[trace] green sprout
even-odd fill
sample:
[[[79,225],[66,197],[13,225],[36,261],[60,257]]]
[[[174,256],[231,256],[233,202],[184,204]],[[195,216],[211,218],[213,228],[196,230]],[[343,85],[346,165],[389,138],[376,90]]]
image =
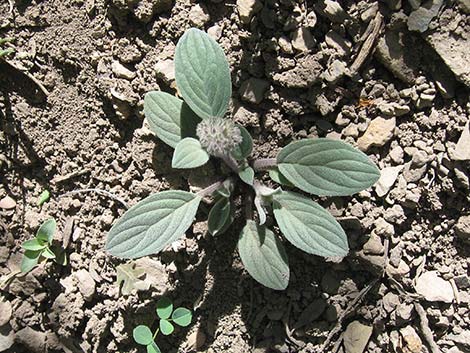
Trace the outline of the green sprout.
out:
[[[53,219],[48,219],[41,225],[36,234],[35,238],[23,242],[22,247],[25,251],[21,265],[21,272],[26,273],[33,269],[41,260],[52,260],[62,265],[66,265],[66,259],[64,251],[58,247],[53,245],[53,237],[56,230],[56,221]]]
[[[157,303],[156,313],[159,318],[159,325],[154,334],[148,326],[144,325],[140,325],[134,328],[133,333],[133,337],[137,344],[147,346],[147,353],[162,353],[155,341],[155,340],[159,332],[166,336],[171,335],[174,331],[175,327],[174,324],[182,327],[186,327],[192,322],[192,314],[190,310],[183,307],[179,307],[174,310],[172,302],[168,298],[162,297]]]
[[[5,56],[14,52],[16,51],[12,48],[8,48],[6,49],[0,49],[0,58],[4,57]],[[6,43],[12,42],[15,39],[11,38],[0,38],[0,46],[1,46]]]
[[[246,212],[246,223],[238,239],[238,252],[246,270],[259,283],[276,290],[283,290],[288,286],[290,273],[285,246],[287,242],[312,255],[334,258],[344,258],[349,252],[347,236],[338,221],[325,209],[309,197],[290,190],[296,187],[305,193],[320,196],[348,196],[370,187],[379,179],[380,172],[365,154],[345,142],[324,138],[295,140],[279,151],[275,158],[252,159],[253,139],[243,126],[233,123],[226,115],[232,93],[230,70],[222,48],[205,32],[193,28],[186,31],[177,44],[175,52],[175,73],[177,88],[183,100],[162,91],[153,91],[146,94],[144,100],[144,112],[151,129],[159,139],[174,148],[172,168],[187,169],[204,166],[210,158],[223,162],[227,168],[220,170],[221,180],[196,193],[179,190],[171,190],[154,193],[130,208],[112,227],[107,237],[106,249],[112,255],[122,258],[135,258],[158,253],[170,244],[184,235],[191,225],[201,202],[207,196],[212,196],[214,201],[208,217],[208,230],[214,237],[224,233],[233,222],[235,213],[233,197],[241,194]],[[265,226],[268,215],[274,217],[281,234],[276,234]],[[267,175],[279,186],[273,189],[262,182],[257,173]]]
[[[37,200],[37,206],[40,207],[49,200],[50,196],[50,192],[48,190],[44,190],[39,196]]]

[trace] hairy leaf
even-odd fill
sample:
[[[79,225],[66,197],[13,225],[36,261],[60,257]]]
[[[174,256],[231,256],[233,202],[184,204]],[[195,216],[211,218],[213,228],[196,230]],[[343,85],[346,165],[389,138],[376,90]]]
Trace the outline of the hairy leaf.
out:
[[[163,335],[170,335],[174,330],[174,326],[169,321],[165,319],[161,319],[159,323],[160,331],[161,331]]]
[[[279,168],[269,169],[269,175],[272,180],[281,185],[292,187],[295,186],[283,175],[282,174],[278,169]]]
[[[141,290],[145,289],[149,287],[148,283],[147,283],[141,279],[144,275],[146,271],[139,267],[138,267],[133,263],[125,263],[127,264],[122,264],[116,267],[117,275],[116,285],[120,286],[122,282],[121,293],[124,295],[130,295],[133,289]]]
[[[286,252],[282,244],[273,232],[263,226],[259,226],[253,220],[248,220],[240,235],[238,243],[238,250],[242,261],[249,274],[257,281],[267,287],[277,290],[283,290],[287,287],[289,280],[289,266]]]
[[[208,220],[208,229],[211,235],[215,236],[221,234],[227,227],[227,223],[231,223],[232,218],[231,217],[231,203],[229,199],[225,197],[221,197],[214,205],[209,213]]]
[[[50,244],[51,244],[56,230],[56,221],[53,219],[48,219],[41,225],[36,234],[36,238],[40,240],[40,241],[44,241]]]
[[[172,315],[172,320],[178,325],[182,327],[186,327],[187,326],[191,323],[192,317],[192,312],[188,309],[181,307],[177,308],[176,308]]]
[[[188,105],[181,100],[167,93],[163,92],[151,91],[146,94],[144,98],[144,113],[152,131],[164,142],[170,146],[175,148],[179,141],[186,137],[195,137],[196,126],[201,120],[189,107]]]
[[[175,55],[175,73],[177,86],[184,100],[197,115],[204,119],[211,117],[223,117],[226,112],[232,92],[231,80],[229,67],[223,51],[216,41],[203,31],[193,28],[187,30],[177,43]]]
[[[152,254],[157,253],[168,245],[182,236],[190,226],[194,219],[198,207],[201,200],[200,196],[188,192],[177,190],[170,190],[157,193],[150,196],[141,201],[129,209],[113,226],[108,234],[106,248],[109,253],[115,256],[123,258],[135,258]]]
[[[164,319],[168,319],[173,311],[173,305],[170,299],[166,298],[167,297],[163,297],[158,300],[157,305],[156,311],[159,318]]]
[[[231,152],[232,156],[237,160],[242,160],[246,158],[251,155],[253,147],[253,141],[251,136],[247,130],[247,129],[242,126],[238,124],[235,125],[240,129],[240,130],[242,138],[242,142]]]
[[[209,159],[209,155],[201,146],[200,142],[193,138],[185,138],[177,144],[173,155],[172,164],[172,168],[184,169],[195,168],[204,165]]]
[[[339,196],[350,195],[372,186],[380,176],[380,172],[364,153],[354,148],[345,142],[323,138],[317,139],[305,139],[293,142],[283,148],[277,157],[278,167],[281,173],[298,188],[309,193],[322,196]]]
[[[329,212],[312,200],[296,193],[285,191],[273,195],[273,201],[274,215],[281,231],[286,238],[294,245],[305,252],[326,257],[343,257],[347,255],[348,251],[348,243],[346,235],[340,225]]]
[[[47,247],[47,243],[44,242],[37,239],[38,238],[33,238],[33,239],[23,242],[21,246],[26,250],[36,251],[45,249]]]
[[[26,273],[33,269],[38,263],[42,252],[42,250],[35,251],[31,250],[26,250],[23,256],[21,265],[20,270],[21,268],[21,272]]]
[[[145,325],[140,325],[136,327],[135,327],[133,331],[133,337],[135,341],[139,344],[144,345],[148,345],[152,343],[153,341],[153,335],[149,327]]]
[[[246,167],[239,171],[239,176],[242,181],[249,185],[253,185],[254,177],[254,170],[249,166]]]

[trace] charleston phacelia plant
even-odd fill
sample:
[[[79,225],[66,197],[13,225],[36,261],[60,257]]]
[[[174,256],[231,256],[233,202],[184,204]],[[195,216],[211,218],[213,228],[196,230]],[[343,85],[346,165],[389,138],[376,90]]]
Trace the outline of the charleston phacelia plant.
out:
[[[297,188],[306,193],[321,196],[341,196],[350,195],[372,186],[379,178],[379,171],[366,155],[344,142],[325,138],[296,140],[281,149],[276,158],[252,160],[252,138],[247,130],[225,117],[232,91],[229,67],[222,48],[208,35],[197,29],[188,29],[180,39],[176,47],[175,58],[176,82],[181,99],[164,92],[156,91],[147,93],[144,100],[144,112],[151,128],[157,137],[174,149],[171,167],[181,169],[201,167],[211,158],[224,162],[231,172],[222,180],[196,193],[179,190],[158,192],[144,199],[128,210],[113,226],[108,235],[106,248],[110,254],[123,258],[134,258],[158,253],[171,243],[184,235],[192,223],[202,199],[211,194],[214,198],[214,203],[208,217],[209,232],[215,236],[228,230],[234,218],[233,191],[242,183],[249,185],[243,193],[245,206],[257,212],[247,211],[247,219],[238,241],[238,251],[245,268],[255,280],[272,289],[283,290],[289,283],[289,267],[283,239],[265,226],[267,213],[272,213],[285,240],[307,253],[327,257],[345,257],[349,251],[347,237],[341,226],[329,212],[311,199],[290,189]],[[255,174],[267,171],[274,182],[280,185],[276,190],[262,184]]]

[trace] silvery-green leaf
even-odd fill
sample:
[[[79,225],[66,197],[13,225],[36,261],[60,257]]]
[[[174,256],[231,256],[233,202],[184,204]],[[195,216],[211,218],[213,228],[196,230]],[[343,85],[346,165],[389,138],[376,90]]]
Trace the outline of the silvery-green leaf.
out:
[[[288,241],[300,249],[308,253],[326,257],[343,257],[347,255],[348,251],[348,243],[346,235],[340,225],[329,212],[312,200],[301,195],[293,192],[284,191],[273,195],[273,203],[274,215],[281,231]]]
[[[137,344],[146,345],[144,346],[151,344],[152,341],[153,343],[153,335],[149,327],[145,325],[140,325],[136,327],[135,327],[133,331],[133,337]]]
[[[258,195],[255,196],[254,203],[258,214],[259,220],[259,225],[264,225],[266,221],[266,217],[267,218],[265,210],[263,206],[262,196]]]
[[[283,246],[279,239],[275,236],[273,232],[263,226],[259,226],[253,220],[248,220],[240,235],[238,243],[238,250],[244,266],[250,275],[257,281],[263,285],[272,289],[279,290],[283,290],[287,287],[289,280],[289,268],[287,255]]]
[[[165,319],[161,319],[159,323],[159,328],[163,335],[169,335],[174,332],[174,327],[169,321]]]
[[[52,242],[56,228],[56,221],[52,218],[47,220],[41,225],[36,234],[36,238],[41,241],[44,241],[50,244]]]
[[[200,142],[193,138],[185,138],[177,144],[173,155],[172,164],[172,168],[182,169],[195,168],[204,165],[209,159],[209,155],[201,146]]]
[[[204,119],[211,117],[223,117],[226,112],[232,92],[231,79],[229,67],[223,51],[216,41],[203,31],[193,28],[187,30],[177,43],[175,55],[175,74],[177,86],[184,100],[195,113],[200,117]]]
[[[198,195],[183,191],[177,190],[170,190],[156,193],[144,199],[129,209],[112,227],[107,237],[106,249],[112,255],[123,258],[135,258],[157,253],[170,244],[182,236],[190,226],[194,219],[201,199]]]
[[[26,250],[23,256],[21,264],[21,272],[26,273],[33,269],[38,263],[42,252],[42,250],[32,251],[34,250]]]
[[[235,125],[240,129],[240,130],[242,138],[242,142],[231,152],[232,156],[237,160],[242,160],[246,158],[251,155],[253,147],[253,141],[251,136],[247,130],[242,126],[238,124]]]
[[[209,213],[208,220],[208,229],[211,235],[215,236],[220,234],[226,230],[227,226],[231,224],[233,220],[231,216],[231,203],[229,199],[222,196],[214,205]]]
[[[242,169],[238,172],[240,179],[244,182],[249,185],[253,185],[254,177],[254,171],[251,167],[247,166],[246,167]]]
[[[146,94],[144,98],[144,113],[152,131],[164,142],[170,146],[175,148],[179,141],[186,137],[195,137],[196,126],[201,120],[189,107],[188,105],[181,100],[167,93],[163,92],[151,91]]]
[[[288,187],[293,187],[294,185],[277,169],[279,168],[274,168],[269,170],[269,175],[272,180],[281,185],[290,186]]]
[[[188,309],[183,307],[179,307],[177,308],[176,308],[172,315],[172,320],[178,325],[182,327],[186,327],[187,326],[191,323],[192,317],[192,312]]]
[[[372,186],[380,176],[380,172],[364,153],[341,141],[322,138],[317,139],[305,139],[293,142],[283,148],[277,157],[279,171],[292,183],[301,190],[313,194],[323,196],[339,196],[350,195]]]

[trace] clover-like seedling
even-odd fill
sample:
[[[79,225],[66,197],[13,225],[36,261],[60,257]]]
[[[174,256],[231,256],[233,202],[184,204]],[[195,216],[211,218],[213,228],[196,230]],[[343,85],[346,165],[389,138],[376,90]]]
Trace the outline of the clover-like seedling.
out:
[[[149,327],[145,325],[140,325],[134,328],[133,333],[133,337],[137,344],[147,346],[147,353],[162,353],[155,341],[155,340],[159,332],[166,336],[171,335],[175,329],[174,324],[182,327],[186,327],[191,323],[192,317],[192,313],[190,310],[183,307],[179,307],[173,310],[173,304],[168,298],[162,297],[157,303],[156,313],[159,319],[159,324],[154,334]]]
[[[12,48],[8,48],[6,49],[0,49],[0,58],[2,58],[2,57],[12,53],[16,51]],[[13,38],[0,38],[0,46],[3,46],[3,44],[13,41]]]
[[[273,214],[280,231],[287,241],[305,252],[319,256],[340,258],[346,256],[349,250],[347,237],[341,226],[330,213],[310,198],[290,190],[295,187],[306,193],[321,196],[341,196],[350,195],[372,186],[379,178],[380,172],[365,154],[342,141],[323,138],[297,140],[282,148],[275,158],[252,160],[253,141],[248,131],[225,116],[232,91],[230,72],[223,50],[209,35],[197,29],[188,29],[178,42],[175,53],[175,74],[178,90],[183,100],[164,92],[156,91],[147,93],[144,100],[144,112],[151,128],[158,138],[175,149],[172,160],[172,168],[186,169],[203,166],[211,157],[224,162],[230,170],[224,178],[197,193],[178,190],[158,192],[149,196],[132,207],[115,223],[108,234],[106,248],[110,254],[123,258],[135,258],[157,253],[182,236],[192,224],[200,203],[205,196],[214,195],[214,204],[208,216],[208,231],[215,236],[226,231],[234,219],[233,195],[242,194],[245,205],[247,222],[239,237],[238,246],[240,257],[248,273],[256,280],[269,288],[280,290],[287,288],[290,273],[284,243],[279,236],[265,226],[267,214]],[[279,187],[273,189],[263,184],[255,173],[266,172]],[[249,187],[235,189],[243,182]],[[252,209],[256,210],[257,218],[253,217]]]
[[[20,268],[22,273],[26,273],[33,269],[41,260],[48,259],[53,260],[62,265],[66,265],[66,260],[65,253],[59,248],[52,245],[54,234],[56,230],[56,221],[53,219],[48,219],[39,228],[34,238],[23,242],[22,247],[25,251]]]

